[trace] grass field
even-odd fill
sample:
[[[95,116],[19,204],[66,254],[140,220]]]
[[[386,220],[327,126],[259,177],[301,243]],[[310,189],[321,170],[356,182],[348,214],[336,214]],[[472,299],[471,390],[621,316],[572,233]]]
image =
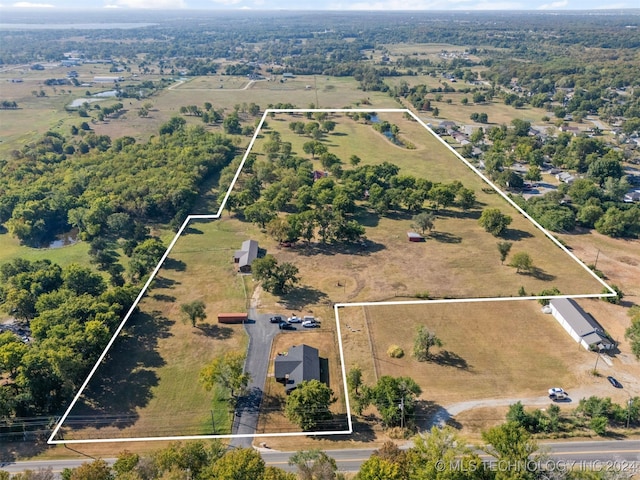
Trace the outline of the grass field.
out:
[[[361,208],[355,218],[366,227],[366,235],[371,243],[370,248],[329,246],[309,250],[303,247],[283,250],[279,257],[297,264],[304,282],[317,287],[343,284],[335,301],[380,301],[427,292],[436,297],[475,297],[516,296],[521,285],[528,294],[556,286],[564,293],[598,293],[603,287],[579,265],[555,245],[495,192],[483,191],[487,185],[416,122],[404,120],[402,114],[385,114],[380,117],[400,126],[400,136],[409,140],[417,147],[413,150],[395,146],[370,126],[339,116],[335,134],[328,136],[325,142],[331,152],[344,160],[355,154],[362,158],[363,164],[374,164],[389,161],[400,166],[402,172],[440,182],[459,180],[466,186],[475,190],[480,207],[497,207],[514,218],[505,239],[513,241],[512,253],[523,251],[529,252],[540,271],[537,275],[518,275],[513,268],[500,264],[496,243],[500,240],[487,233],[477,223],[481,208],[465,212],[455,208],[438,210],[434,230],[424,243],[407,243],[406,232],[411,230],[411,215],[400,214],[383,218]],[[283,140],[292,142],[294,152],[302,153],[302,145],[309,138],[295,135],[287,127],[292,117],[279,115],[276,121],[270,121],[270,128],[280,132]],[[255,151],[260,152],[260,144],[256,142]]]
[[[375,377],[408,373],[423,387],[424,398],[442,404],[484,398],[544,395],[550,383],[564,385],[569,389],[577,386],[577,375],[572,366],[594,356],[575,343],[552,316],[541,313],[539,304],[534,301],[505,301],[501,302],[465,303],[366,307],[365,314],[374,347]],[[419,362],[412,357],[414,335],[419,324],[432,331],[443,341],[443,348],[434,348],[434,360],[430,362]],[[405,352],[404,358],[392,359],[385,352],[390,344],[398,344]],[[350,349],[345,347],[345,356],[350,357]]]
[[[211,406],[216,394],[204,390],[197,382],[199,371],[217,355],[228,350],[246,351],[247,338],[241,325],[217,325],[216,315],[221,311],[246,311],[247,295],[243,277],[236,276],[231,259],[234,251],[244,238],[221,222],[195,222],[179,240],[140,305],[141,313],[131,318],[123,334],[114,343],[112,352],[93,378],[86,393],[72,413],[72,417],[89,413],[98,418],[102,415],[116,415],[130,420],[120,427],[112,425],[96,430],[90,428],[67,432],[66,438],[87,438],[145,437],[175,435],[212,434],[211,413],[214,409],[217,433],[224,433],[228,410],[224,401]],[[207,319],[195,328],[182,322],[180,315],[180,305],[193,300],[203,300],[207,307]]]

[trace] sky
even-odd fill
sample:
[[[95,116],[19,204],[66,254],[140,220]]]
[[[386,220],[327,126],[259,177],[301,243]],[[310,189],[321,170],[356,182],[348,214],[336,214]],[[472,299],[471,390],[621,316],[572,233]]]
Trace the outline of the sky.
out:
[[[576,10],[602,9],[607,10],[632,9],[640,9],[640,0],[369,0],[214,0],[36,0],[15,2],[0,0],[0,8],[26,8],[77,9],[97,8],[120,9],[134,8],[161,9],[197,9],[240,10],[244,9],[259,10],[338,10],[342,11],[373,10],[383,11],[398,10],[406,11],[435,10]]]

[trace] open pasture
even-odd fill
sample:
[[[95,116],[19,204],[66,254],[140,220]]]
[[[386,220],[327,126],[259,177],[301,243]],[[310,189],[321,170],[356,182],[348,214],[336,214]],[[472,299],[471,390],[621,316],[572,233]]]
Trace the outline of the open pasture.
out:
[[[438,303],[414,305],[388,305],[361,307],[352,307],[361,311],[367,326],[362,332],[345,333],[344,344],[347,369],[356,364],[366,367],[349,346],[369,331],[375,367],[374,377],[409,375],[421,385],[424,399],[444,405],[456,402],[485,398],[523,398],[544,395],[550,386],[561,385],[570,391],[581,383],[584,371],[577,367],[595,356],[577,345],[551,315],[543,314],[537,301],[491,301],[474,302]],[[412,356],[414,335],[421,324],[442,339],[443,347],[432,347],[432,360],[420,363]],[[390,358],[386,351],[391,344],[399,345],[406,354],[401,358]]]

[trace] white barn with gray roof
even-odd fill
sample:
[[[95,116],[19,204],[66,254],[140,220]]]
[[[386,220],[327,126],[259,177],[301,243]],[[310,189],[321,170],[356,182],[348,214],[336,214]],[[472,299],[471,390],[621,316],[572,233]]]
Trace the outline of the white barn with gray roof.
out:
[[[549,306],[554,317],[573,339],[588,350],[606,350],[614,348],[617,345],[611,339],[600,324],[589,314],[582,309],[574,300],[565,298],[555,298],[550,301]]]

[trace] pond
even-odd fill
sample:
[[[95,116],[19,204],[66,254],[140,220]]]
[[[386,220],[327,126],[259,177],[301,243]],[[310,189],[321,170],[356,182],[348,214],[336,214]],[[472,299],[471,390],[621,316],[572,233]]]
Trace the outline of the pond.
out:
[[[119,91],[115,90],[109,90],[111,91],[107,91],[94,94],[93,97],[106,98],[110,98],[117,97]]]
[[[90,103],[95,102],[100,100],[98,99],[79,98],[72,101],[68,106],[70,108],[77,108],[81,107],[84,103]]]
[[[44,247],[47,248],[52,248],[50,249],[61,248],[67,246],[73,245],[79,241],[78,236],[77,238],[78,233],[77,229],[73,229],[73,230],[57,236],[57,238]]]

